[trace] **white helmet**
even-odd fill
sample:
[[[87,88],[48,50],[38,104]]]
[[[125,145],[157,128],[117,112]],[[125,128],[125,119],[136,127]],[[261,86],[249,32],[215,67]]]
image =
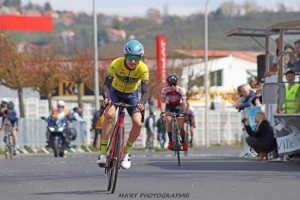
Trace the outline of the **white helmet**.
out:
[[[2,100],[1,101],[7,104],[9,103],[7,102],[9,102],[7,98],[2,98]]]
[[[57,103],[57,107],[65,107],[65,102],[61,100],[60,99]]]

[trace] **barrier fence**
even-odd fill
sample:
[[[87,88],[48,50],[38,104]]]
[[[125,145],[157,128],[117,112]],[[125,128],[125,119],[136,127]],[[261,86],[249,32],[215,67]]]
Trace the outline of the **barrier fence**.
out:
[[[28,153],[28,149],[36,153],[37,153],[39,149],[46,153],[49,153],[47,149],[46,150],[47,142],[46,134],[47,128],[47,122],[41,119],[28,119],[22,118],[18,120],[18,138],[17,151],[24,153]],[[87,124],[82,122],[72,121],[69,126],[71,128],[75,128],[77,132],[77,136],[75,140],[71,142],[71,148],[70,150],[74,152],[92,151],[87,147],[90,142],[90,133],[87,128]],[[1,139],[0,144],[2,148],[5,142]],[[4,133],[2,130],[1,133],[3,139]],[[85,149],[82,149],[81,145],[85,146]],[[86,130],[86,135],[85,133]]]
[[[241,123],[242,115],[235,111],[211,111],[209,117],[210,128],[209,132],[210,136],[210,145],[233,145],[242,141],[243,139],[243,135]],[[28,153],[28,149],[34,152],[41,150],[46,153],[49,153],[46,147],[46,139],[47,123],[41,119],[36,119],[20,118],[18,125],[18,151],[24,153]],[[87,123],[82,123],[74,121],[69,124],[70,128],[75,128],[77,132],[77,136],[75,140],[71,142],[71,151],[76,152],[81,152],[92,151],[87,147],[92,143],[94,136],[94,132],[89,131],[90,128]],[[205,129],[205,114],[204,110],[195,108],[196,122],[196,127],[194,131],[194,146],[205,146],[206,142]],[[145,148],[146,144],[146,130],[144,127],[133,147],[134,148]],[[125,127],[125,139],[127,139],[132,126],[131,118],[126,114],[124,123]],[[160,110],[154,110],[157,114],[155,121],[155,125],[159,116]],[[157,136],[155,133],[154,145],[158,146]],[[145,121],[149,114],[148,109],[145,114]],[[1,138],[0,143],[1,147],[5,146]],[[3,138],[4,132],[0,131],[0,137]]]

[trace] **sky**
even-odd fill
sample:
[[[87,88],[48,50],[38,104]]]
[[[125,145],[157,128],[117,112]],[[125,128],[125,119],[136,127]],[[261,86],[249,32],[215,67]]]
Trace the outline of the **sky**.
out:
[[[168,5],[168,11],[170,15],[175,15],[186,16],[195,13],[204,11],[206,0],[140,0],[142,1],[134,0],[96,0],[96,8],[98,13],[103,13],[109,15],[116,14],[122,16],[145,16],[147,9],[151,7],[158,9],[162,12],[165,5]],[[52,5],[53,9],[58,10],[65,10],[77,12],[82,11],[89,13],[92,13],[93,7],[93,0],[22,0],[22,4],[25,5],[30,1],[35,4],[44,5],[48,1]],[[256,3],[256,5],[263,7],[275,7],[277,3],[283,3],[287,7],[293,6],[299,8],[300,6],[300,1],[298,0],[249,0]],[[209,0],[208,5],[208,10],[214,10],[220,6],[225,0]],[[231,0],[237,4],[241,4],[246,0]]]

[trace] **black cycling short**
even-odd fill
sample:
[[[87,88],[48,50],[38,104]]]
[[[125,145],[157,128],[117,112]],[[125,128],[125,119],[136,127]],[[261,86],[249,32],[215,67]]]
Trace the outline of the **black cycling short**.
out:
[[[165,112],[174,112],[178,114],[181,114],[183,112],[183,108],[182,104],[177,105],[167,104],[166,103]]]

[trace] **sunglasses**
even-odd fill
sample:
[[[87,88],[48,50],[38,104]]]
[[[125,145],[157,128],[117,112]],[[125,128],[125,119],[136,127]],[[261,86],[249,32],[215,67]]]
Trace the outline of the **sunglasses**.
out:
[[[127,54],[126,57],[127,60],[132,61],[132,60],[139,61],[141,60],[141,56],[135,55],[133,55]]]

